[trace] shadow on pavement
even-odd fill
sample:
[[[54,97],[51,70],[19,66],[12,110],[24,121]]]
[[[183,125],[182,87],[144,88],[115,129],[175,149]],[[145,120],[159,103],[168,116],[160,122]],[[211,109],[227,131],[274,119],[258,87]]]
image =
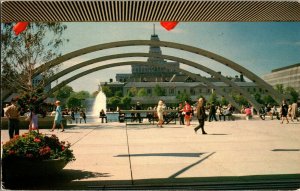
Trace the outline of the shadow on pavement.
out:
[[[199,156],[205,153],[144,153],[142,154],[130,154],[131,157],[144,157],[153,156],[157,156],[161,157],[159,156],[174,157],[201,157]],[[129,157],[128,153],[123,155],[117,155],[113,157]]]
[[[59,189],[63,189],[71,187],[73,187],[73,181],[77,181],[85,179],[94,178],[104,177],[108,177],[113,176],[108,173],[101,173],[85,171],[78,170],[64,169],[58,174],[54,176],[34,177],[24,177],[12,180],[7,181],[3,180],[2,184],[3,188],[7,189],[20,190],[40,190]]]

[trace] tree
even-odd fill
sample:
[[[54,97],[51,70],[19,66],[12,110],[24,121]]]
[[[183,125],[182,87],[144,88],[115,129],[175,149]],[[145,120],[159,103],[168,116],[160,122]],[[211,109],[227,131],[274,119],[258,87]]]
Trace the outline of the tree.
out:
[[[113,94],[117,97],[122,97],[123,95],[122,91],[117,91]]]
[[[247,98],[246,100],[245,97],[241,95],[237,94],[238,95],[233,95],[233,99],[240,105],[245,105],[243,106],[248,105],[249,105],[248,100],[247,102]],[[257,99],[261,100],[260,95],[261,94],[255,94],[259,96]]]
[[[264,95],[262,99],[265,104],[276,105],[276,101],[269,95]]]
[[[133,88],[130,88],[127,94],[129,97],[133,97],[137,95],[137,88],[135,87],[131,87]]]
[[[276,84],[275,86],[275,90],[280,93],[283,94],[284,94],[284,89],[283,84]]]
[[[101,87],[103,92],[106,96],[107,97],[112,97],[113,96],[112,89],[111,91],[110,87],[106,86],[103,86]]]
[[[265,104],[261,97],[261,94],[257,93],[253,95],[255,96],[254,97],[256,101],[260,104]]]
[[[81,107],[81,100],[75,97],[76,96],[72,96],[67,99],[67,104],[68,108],[72,108]]]
[[[143,97],[147,96],[147,92],[146,92],[145,88],[142,88],[138,91],[137,96],[138,97]]]
[[[82,100],[85,99],[86,99],[90,97],[90,93],[87,91],[80,91],[78,92],[77,92],[73,95],[77,98]]]
[[[223,105],[228,105],[230,103],[225,99],[226,98],[222,96],[220,103],[223,107]]]
[[[127,96],[123,97],[121,100],[121,104],[123,105],[124,109],[130,109],[131,97]]]
[[[297,102],[299,95],[299,93],[292,87],[286,87],[285,92],[287,94],[291,96],[291,100],[293,103]]]
[[[111,97],[108,99],[108,103],[110,106],[111,107],[116,108],[119,104],[120,106],[121,101],[119,97]]]
[[[70,86],[67,85],[63,87],[57,91],[53,93],[54,95],[54,97],[58,98],[56,99],[61,99],[61,98],[65,99],[69,97],[70,97],[71,94],[74,93],[73,88]]]
[[[158,85],[160,84],[156,84],[156,86],[154,88],[154,95],[159,96],[165,96],[165,94],[166,94],[164,89],[160,86]]]
[[[184,92],[185,93],[181,93],[176,96],[176,97],[179,102],[179,103],[183,103],[184,101],[188,101],[190,104],[192,100],[191,101],[191,96],[188,94]]]
[[[217,96],[215,92],[213,92],[210,96],[208,100],[208,101],[211,105],[213,103],[217,105],[218,105],[218,103]]]
[[[49,68],[45,68],[45,71],[41,75],[41,77],[35,85],[33,85],[33,77],[37,75],[34,73],[35,69],[38,66],[56,58],[61,56],[60,49],[64,43],[69,40],[63,38],[63,33],[67,27],[59,22],[51,23],[46,23],[40,22],[38,23],[30,23],[25,31],[16,36],[12,30],[15,23],[1,23],[1,49],[6,51],[1,51],[1,74],[2,88],[16,91],[17,89],[20,93],[25,92],[28,94],[36,94],[36,91],[44,87],[45,79],[54,74],[53,73],[54,69]]]

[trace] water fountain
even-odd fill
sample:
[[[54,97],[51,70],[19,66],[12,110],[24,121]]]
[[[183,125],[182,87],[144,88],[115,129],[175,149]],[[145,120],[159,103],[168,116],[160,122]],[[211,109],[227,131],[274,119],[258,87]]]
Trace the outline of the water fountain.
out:
[[[95,116],[99,116],[99,114],[102,109],[106,112],[106,96],[103,92],[103,91],[100,90],[95,99],[93,106],[92,115]]]

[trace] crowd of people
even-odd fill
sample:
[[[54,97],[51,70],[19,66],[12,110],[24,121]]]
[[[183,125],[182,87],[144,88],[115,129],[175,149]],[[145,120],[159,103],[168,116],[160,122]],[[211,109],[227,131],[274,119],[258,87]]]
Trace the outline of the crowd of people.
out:
[[[236,108],[229,104],[225,106],[219,105],[215,105],[215,103],[207,103],[204,98],[200,98],[194,106],[186,100],[184,103],[179,103],[178,108],[172,108],[176,112],[176,116],[179,120],[179,124],[189,126],[191,125],[191,121],[195,116],[200,124],[194,129],[195,133],[201,128],[202,134],[206,134],[204,127],[205,121],[211,122],[212,121],[219,121],[228,119],[229,120],[234,120],[233,113],[239,113],[245,116],[245,120],[252,120],[255,110],[251,105],[246,106],[242,106],[241,110],[237,112]],[[270,116],[271,121],[275,117],[282,122],[286,121],[286,123],[293,122],[294,120],[299,121],[300,107],[300,103],[293,103],[288,105],[287,101],[283,100],[280,106],[271,105],[269,104],[261,108],[257,111],[261,118],[265,120],[265,116]],[[82,119],[86,124],[86,115],[83,109],[75,108],[62,110],[60,101],[55,101],[55,111],[51,112],[54,117],[53,125],[51,131],[60,127],[62,133],[64,130],[64,126],[61,120],[65,117],[70,116],[70,122],[81,123]],[[2,117],[8,117],[8,122],[9,136],[11,139],[15,135],[19,135],[19,127],[20,109],[17,104],[17,100],[12,99],[10,105],[6,104],[2,111]],[[152,118],[157,118],[157,126],[162,128],[164,123],[166,123],[166,118],[167,114],[166,110],[171,108],[167,108],[166,104],[163,100],[159,100],[157,105],[153,108],[147,108],[155,111],[156,116],[152,116]],[[39,131],[38,120],[38,111],[33,108],[29,108],[25,120],[29,121],[29,131],[35,130]],[[142,123],[140,112],[130,114],[137,119],[139,123]],[[107,118],[105,112],[101,110],[99,117],[105,118],[107,123]],[[133,109],[138,110],[142,110],[142,107],[138,101],[136,105]]]

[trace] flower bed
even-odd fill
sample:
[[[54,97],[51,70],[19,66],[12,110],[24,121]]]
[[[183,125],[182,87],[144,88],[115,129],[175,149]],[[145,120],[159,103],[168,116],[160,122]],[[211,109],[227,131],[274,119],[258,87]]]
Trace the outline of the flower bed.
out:
[[[3,145],[2,160],[3,164],[3,176],[9,179],[13,176],[33,176],[31,175],[37,176],[51,174],[55,173],[62,169],[69,162],[75,160],[75,158],[68,142],[59,141],[58,137],[54,135],[48,136],[32,131],[32,132],[24,134],[20,136],[16,136],[12,139],[7,142]]]

